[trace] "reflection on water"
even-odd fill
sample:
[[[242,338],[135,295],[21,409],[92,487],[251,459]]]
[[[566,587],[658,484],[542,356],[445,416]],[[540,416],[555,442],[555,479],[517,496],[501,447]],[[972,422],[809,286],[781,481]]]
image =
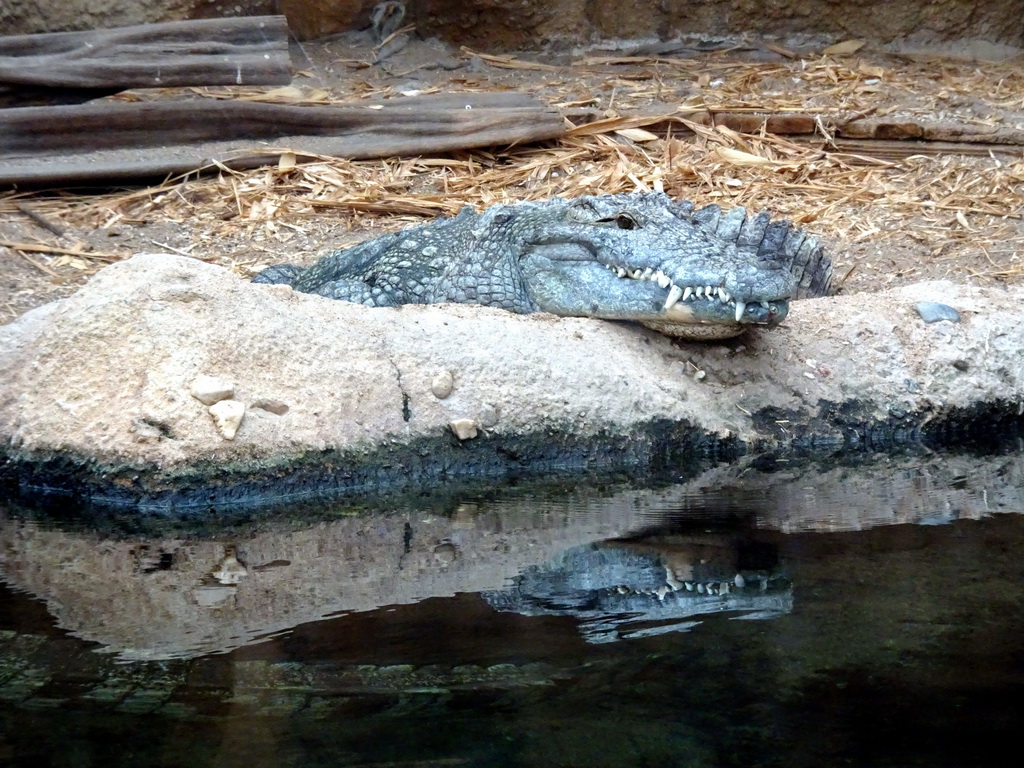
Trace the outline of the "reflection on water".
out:
[[[794,465],[764,459],[711,469],[687,482],[648,488],[612,485],[556,493],[537,487],[356,510],[332,507],[191,533],[178,524],[142,536],[125,520],[118,535],[7,505],[0,519],[0,764],[78,765],[613,766],[995,765],[1020,733],[1024,669],[1024,546],[1024,457],[906,456],[849,466]]]
[[[529,616],[552,615],[574,616],[579,622],[579,631],[589,642],[600,643],[691,629],[701,623],[697,618],[714,613],[735,613],[737,618],[754,619],[773,618],[788,612],[792,606],[791,584],[777,573],[741,561],[741,552],[732,536],[698,533],[678,535],[605,542],[567,549],[551,560],[525,569],[508,589],[483,593],[483,598],[495,609]]]

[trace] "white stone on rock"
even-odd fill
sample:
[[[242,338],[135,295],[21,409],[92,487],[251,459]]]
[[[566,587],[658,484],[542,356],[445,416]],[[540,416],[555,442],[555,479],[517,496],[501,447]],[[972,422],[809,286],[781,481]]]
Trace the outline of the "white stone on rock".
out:
[[[477,437],[478,433],[478,426],[475,420],[469,419],[458,419],[450,422],[449,425],[454,434],[461,440],[471,439]]]
[[[435,397],[439,399],[445,399],[452,393],[454,384],[454,378],[451,372],[446,370],[434,376],[431,382],[431,390]]]
[[[220,401],[226,400],[234,397],[234,384],[223,379],[208,375],[200,375],[193,380],[190,386],[190,394],[205,405],[210,406]]]
[[[233,440],[242,422],[245,412],[245,405],[240,401],[229,399],[214,403],[208,409],[218,430],[226,440]]]

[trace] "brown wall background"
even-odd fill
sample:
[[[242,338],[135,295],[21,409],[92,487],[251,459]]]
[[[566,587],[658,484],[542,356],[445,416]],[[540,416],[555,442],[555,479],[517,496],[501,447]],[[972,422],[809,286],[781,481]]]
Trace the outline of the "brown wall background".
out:
[[[782,38],[796,36],[830,39],[862,38],[879,43],[903,42],[919,45],[975,40],[1024,48],[1024,3],[1020,0],[973,2],[962,0],[684,0],[406,0],[406,18],[423,35],[492,50],[511,50],[542,45],[576,44],[605,39],[671,38],[681,35],[750,35]],[[297,37],[310,39],[366,26],[376,0],[0,0],[0,34],[18,34],[109,27],[189,18],[284,13]]]

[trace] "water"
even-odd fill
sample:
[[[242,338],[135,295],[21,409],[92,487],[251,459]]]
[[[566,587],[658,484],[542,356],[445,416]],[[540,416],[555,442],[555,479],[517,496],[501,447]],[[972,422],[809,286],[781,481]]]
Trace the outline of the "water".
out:
[[[332,504],[222,525],[104,518],[100,528],[51,508],[47,514],[8,503],[0,518],[0,764],[80,766],[879,766],[989,766],[1010,762],[1024,721],[1024,455],[883,457],[849,466],[758,461],[711,469],[689,480],[644,487],[621,482],[566,489],[539,485],[349,507]]]

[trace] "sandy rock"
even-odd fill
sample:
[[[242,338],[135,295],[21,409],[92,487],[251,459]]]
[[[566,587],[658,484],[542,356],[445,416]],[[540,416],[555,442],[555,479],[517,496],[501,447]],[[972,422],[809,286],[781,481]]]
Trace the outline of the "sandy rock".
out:
[[[1024,289],[925,283],[888,291],[798,302],[783,326],[725,344],[681,344],[634,325],[540,314],[520,316],[484,307],[452,305],[375,309],[250,283],[225,269],[176,255],[143,254],[104,269],[74,296],[34,311],[0,330],[0,449],[10,460],[27,461],[59,454],[82,458],[99,468],[172,478],[209,463],[258,472],[326,451],[362,456],[415,440],[439,441],[459,419],[489,424],[485,439],[494,442],[532,434],[583,446],[596,435],[620,435],[631,441],[651,423],[690,424],[693,432],[746,440],[787,440],[796,426],[816,429],[828,404],[857,404],[858,419],[883,422],[913,413],[932,420],[953,409],[995,402],[1024,405]],[[210,429],[204,407],[189,393],[193,382],[213,369],[234,383],[234,401],[264,405],[245,409],[245,427],[231,439]],[[949,303],[961,314],[961,323],[924,324],[913,307],[920,300]],[[431,386],[439,371],[459,371],[459,387],[440,400]]]

